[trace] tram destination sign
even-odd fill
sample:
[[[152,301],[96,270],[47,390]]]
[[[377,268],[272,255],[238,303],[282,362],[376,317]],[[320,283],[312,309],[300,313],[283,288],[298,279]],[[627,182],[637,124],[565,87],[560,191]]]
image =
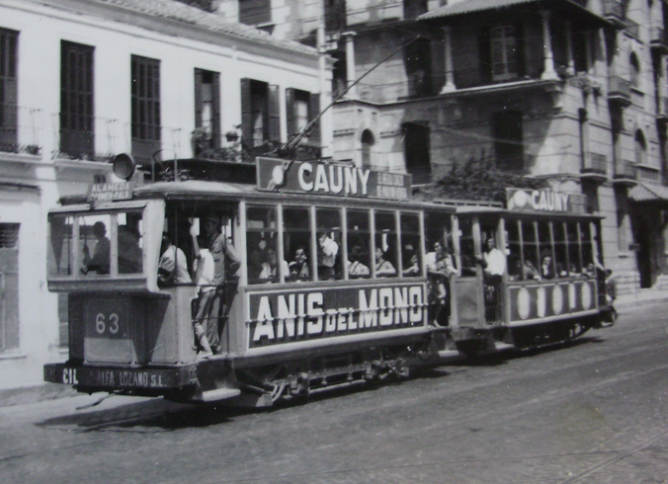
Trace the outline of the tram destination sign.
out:
[[[97,201],[102,201],[125,200],[132,198],[133,183],[125,181],[127,182],[101,183],[97,183],[90,186],[87,196],[87,200],[90,202]]]
[[[350,164],[332,163],[326,163],[311,161],[291,161],[259,157],[257,161],[257,188],[260,190],[360,198],[373,198],[397,200],[408,200],[411,195],[411,176],[405,174],[374,171],[366,168],[360,168]]]
[[[580,214],[586,213],[586,197],[581,194],[559,192],[543,189],[536,189],[536,190],[516,188],[506,188],[506,195],[507,205],[508,210],[519,211],[560,212]]]

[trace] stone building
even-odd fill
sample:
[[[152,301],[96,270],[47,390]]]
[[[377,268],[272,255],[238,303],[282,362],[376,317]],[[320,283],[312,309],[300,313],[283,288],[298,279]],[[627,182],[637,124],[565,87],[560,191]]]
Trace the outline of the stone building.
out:
[[[308,122],[320,103],[330,103],[322,85],[330,82],[316,51],[309,46],[273,37],[250,26],[230,24],[216,15],[170,0],[2,0],[0,10],[0,388],[40,384],[43,363],[67,358],[66,304],[46,288],[47,213],[63,195],[85,194],[90,183],[111,177],[109,159],[119,153],[131,153],[138,161],[193,156],[192,133],[198,132],[198,150],[230,147],[241,128],[243,141],[253,153],[287,142],[288,134]],[[332,145],[327,115],[320,122],[329,129],[312,132],[309,142],[315,149]]]
[[[666,237],[668,191],[665,187],[667,98],[666,61],[668,42],[665,31],[666,3],[658,0],[375,0],[261,0],[224,0],[211,2],[211,8],[228,21],[251,24],[280,38],[291,38],[315,45],[320,25],[326,30],[319,47],[335,59],[332,90],[335,96],[359,80],[334,106],[334,157],[382,169],[412,173],[415,184],[436,181],[452,164],[478,157],[493,157],[498,168],[545,178],[554,189],[587,195],[589,211],[605,215],[602,236],[606,266],[615,270],[620,294],[661,285],[662,274],[668,273]]]

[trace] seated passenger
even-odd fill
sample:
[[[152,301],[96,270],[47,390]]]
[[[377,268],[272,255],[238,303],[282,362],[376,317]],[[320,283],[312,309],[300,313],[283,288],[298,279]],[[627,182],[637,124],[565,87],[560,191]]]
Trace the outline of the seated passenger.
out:
[[[270,247],[266,252],[266,258],[262,265],[262,269],[259,276],[260,282],[276,282],[279,280],[278,265],[278,259],[275,251]],[[281,261],[281,269],[284,275],[289,275],[289,269],[288,265],[285,261]]]
[[[348,257],[348,273],[349,277],[358,277],[371,275],[370,274],[369,268],[364,264],[361,261],[363,253],[361,246],[356,245],[351,248],[350,254],[349,252]]]
[[[166,284],[172,283],[175,284],[183,284],[192,282],[188,269],[187,258],[181,249],[172,244],[171,238],[164,232],[161,244],[161,256],[159,260],[158,277],[159,282]]]
[[[99,221],[93,225],[93,234],[97,240],[92,258],[88,246],[84,242],[83,252],[84,256],[83,260],[84,266],[81,270],[82,274],[87,274],[90,270],[95,271],[99,274],[109,274],[110,268],[110,241],[106,234],[106,227],[103,222]]]
[[[140,235],[138,227],[139,219],[128,214],[127,219],[128,223],[118,227],[118,270],[120,274],[134,273],[138,273],[142,272],[142,250],[139,244]]]
[[[289,276],[290,280],[301,281],[306,281],[310,280],[310,271],[308,258],[304,247],[301,246],[296,249],[295,254],[294,261],[289,263]]]
[[[376,277],[391,277],[396,275],[396,270],[393,265],[390,261],[386,259],[386,252],[380,247],[376,247],[375,252],[375,261]]]
[[[542,279],[547,279],[547,280],[555,278],[555,271],[554,271],[552,255],[550,253],[544,252],[542,256],[540,275]]]
[[[539,272],[529,258],[525,258],[524,263],[523,272],[523,276],[524,280],[528,280],[533,279],[539,281],[542,279]]]
[[[415,251],[411,256],[409,260],[408,265],[402,272],[403,276],[411,277],[414,276],[419,276],[421,271],[419,265],[419,259],[418,255]]]

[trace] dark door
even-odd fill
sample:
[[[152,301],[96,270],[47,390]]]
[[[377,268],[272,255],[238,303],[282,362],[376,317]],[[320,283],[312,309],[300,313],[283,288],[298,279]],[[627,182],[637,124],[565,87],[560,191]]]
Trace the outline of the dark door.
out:
[[[522,171],[525,169],[524,164],[522,113],[518,111],[509,111],[505,112],[494,113],[492,121],[492,128],[497,166],[499,169],[511,171]]]

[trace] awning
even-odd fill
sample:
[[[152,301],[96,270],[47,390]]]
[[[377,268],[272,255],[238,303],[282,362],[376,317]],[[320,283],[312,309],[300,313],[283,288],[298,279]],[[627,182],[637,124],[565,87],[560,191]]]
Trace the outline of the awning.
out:
[[[579,15],[586,18],[602,27],[613,27],[613,24],[595,13],[572,0],[461,0],[444,6],[421,15],[417,18],[421,20],[433,20],[450,18],[468,14],[482,13],[488,11],[504,9],[518,5],[527,4],[543,4],[540,6],[548,9],[553,8],[559,9],[572,15]]]
[[[652,184],[639,183],[629,191],[628,198],[635,203],[642,203],[661,202],[668,205],[668,187]]]

